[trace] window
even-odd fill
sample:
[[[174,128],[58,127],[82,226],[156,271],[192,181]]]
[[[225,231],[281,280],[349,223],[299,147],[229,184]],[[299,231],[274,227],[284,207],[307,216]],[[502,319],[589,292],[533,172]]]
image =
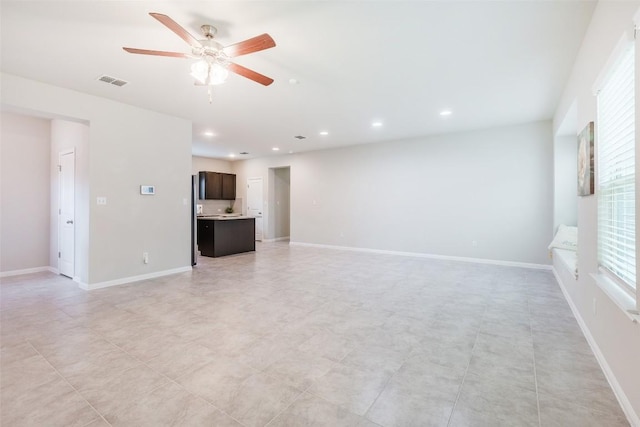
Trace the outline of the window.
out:
[[[597,127],[598,181],[597,191],[598,209],[598,259],[601,269],[610,274],[628,291],[634,292],[636,285],[635,201],[635,49],[631,43],[611,69],[597,96]]]

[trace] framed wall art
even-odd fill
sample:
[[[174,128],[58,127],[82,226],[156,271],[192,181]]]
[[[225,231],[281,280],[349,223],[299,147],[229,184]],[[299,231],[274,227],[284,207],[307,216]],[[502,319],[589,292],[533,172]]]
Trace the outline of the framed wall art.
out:
[[[578,162],[577,166],[578,176],[578,196],[586,196],[594,194],[594,122],[590,122],[578,136]]]

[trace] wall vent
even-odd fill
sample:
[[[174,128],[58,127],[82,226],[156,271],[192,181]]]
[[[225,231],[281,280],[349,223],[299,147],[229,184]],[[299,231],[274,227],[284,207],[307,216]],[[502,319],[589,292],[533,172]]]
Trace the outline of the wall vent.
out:
[[[301,135],[297,135],[293,137],[299,140],[307,139],[306,138],[306,137]]]
[[[96,80],[103,82],[114,85],[120,87],[121,87],[127,84],[129,82],[119,79],[106,75],[102,75]]]
[[[245,151],[241,152],[238,154],[244,155],[248,155],[249,153]]]

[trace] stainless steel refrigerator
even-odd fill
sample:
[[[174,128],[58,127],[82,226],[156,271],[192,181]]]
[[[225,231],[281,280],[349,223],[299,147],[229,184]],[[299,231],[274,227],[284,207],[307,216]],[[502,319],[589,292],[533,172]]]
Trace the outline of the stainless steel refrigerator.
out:
[[[199,179],[198,175],[192,175],[191,182],[191,265],[194,266],[197,264],[197,255],[198,257],[197,248],[197,206],[199,191]]]

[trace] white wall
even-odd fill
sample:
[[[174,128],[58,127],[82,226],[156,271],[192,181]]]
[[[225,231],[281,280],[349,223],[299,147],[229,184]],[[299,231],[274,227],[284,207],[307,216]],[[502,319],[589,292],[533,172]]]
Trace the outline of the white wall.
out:
[[[569,299],[595,342],[613,376],[613,382],[620,386],[615,391],[622,396],[623,407],[634,423],[640,424],[640,324],[632,323],[629,319],[596,284],[590,273],[597,273],[597,209],[596,196],[578,197],[578,219],[579,231],[578,264],[580,273],[577,283],[569,283],[566,287]],[[605,2],[601,1],[597,6],[554,118],[554,129],[558,129],[572,104],[576,103],[578,118],[575,131],[576,135],[591,121],[596,120],[596,99],[593,93],[595,83],[624,33],[633,29],[633,19],[640,7],[640,1]],[[592,312],[593,299],[597,300],[597,313]],[[636,180],[640,174],[636,173]]]
[[[58,169],[60,152],[72,149],[75,151],[75,216],[74,220],[75,230],[75,269],[74,278],[83,283],[88,283],[89,273],[89,243],[90,239],[89,232],[90,201],[89,174],[89,128],[87,124],[58,119],[52,119],[51,124],[51,145],[50,178],[51,205],[50,214],[50,265],[58,269],[58,227],[59,189],[59,174]]]
[[[554,232],[560,224],[577,226],[577,208],[578,204],[577,187],[577,136],[557,136],[554,140]]]
[[[45,119],[30,117],[18,114],[3,112],[0,116],[1,122],[0,147],[0,272],[9,272],[49,266],[49,228],[50,194],[49,190],[50,128],[50,121]]]
[[[2,103],[16,108],[45,113],[57,117],[83,120],[89,123],[89,247],[88,284],[97,286],[138,277],[190,269],[190,176],[192,167],[191,150],[191,123],[185,120],[97,97],[33,81],[12,75],[1,74]],[[139,192],[139,185],[155,185],[157,195],[143,197]],[[95,203],[98,196],[107,198],[107,205],[98,207]],[[142,255],[145,251],[149,253],[150,264],[142,263]],[[47,178],[49,172],[47,159]]]
[[[192,174],[197,174],[201,171],[206,171],[226,173],[232,173],[232,165],[230,161],[223,160],[204,157],[198,156],[192,156]]]
[[[422,138],[415,140],[384,143],[235,162],[233,166],[240,182],[246,182],[247,177],[260,176],[267,182],[268,168],[291,166],[291,240],[297,242],[405,252],[540,264],[549,264],[547,247],[552,237],[553,205],[553,143],[550,122],[537,122],[518,126]],[[265,211],[269,212],[267,204],[269,188],[265,188]],[[241,195],[245,192],[244,186],[239,187]]]

